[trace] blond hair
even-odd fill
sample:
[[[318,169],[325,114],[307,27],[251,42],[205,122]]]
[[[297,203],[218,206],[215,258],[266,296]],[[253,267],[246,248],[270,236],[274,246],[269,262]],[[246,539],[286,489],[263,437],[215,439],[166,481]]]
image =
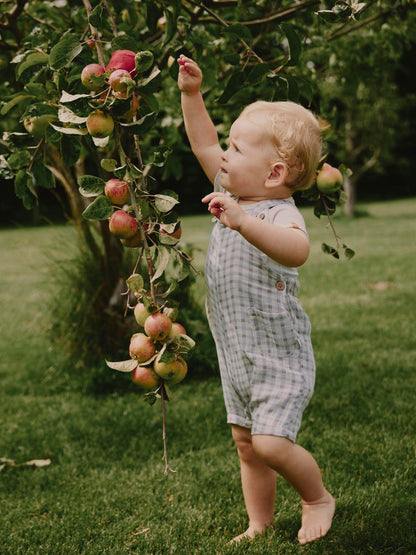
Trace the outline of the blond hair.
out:
[[[316,171],[321,155],[322,143],[320,125],[312,112],[298,104],[288,101],[269,102],[265,101],[257,101],[247,106],[242,112],[239,117],[246,117],[252,121],[258,113],[263,116],[265,127],[275,148],[280,160],[287,164],[289,171],[287,186],[296,190],[305,190],[313,184],[316,176]]]

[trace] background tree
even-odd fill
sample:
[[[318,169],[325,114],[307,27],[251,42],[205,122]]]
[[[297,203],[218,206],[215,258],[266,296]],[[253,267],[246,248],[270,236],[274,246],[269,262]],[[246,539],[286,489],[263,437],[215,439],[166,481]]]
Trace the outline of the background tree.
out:
[[[414,96],[401,94],[398,88],[396,75],[401,64],[407,65],[411,61],[403,56],[416,38],[414,13],[406,18],[392,6],[380,12],[372,6],[364,14],[367,18],[348,28],[331,30],[320,40],[316,40],[309,53],[309,65],[318,90],[320,111],[331,124],[331,131],[327,134],[328,150],[334,159],[345,163],[352,173],[345,177],[344,186],[348,197],[344,211],[351,216],[355,210],[357,184],[365,173],[372,169],[380,174],[395,158],[394,148],[402,138],[408,124],[401,116],[402,109],[410,103],[414,103]],[[372,25],[361,25],[367,20],[371,20]]]

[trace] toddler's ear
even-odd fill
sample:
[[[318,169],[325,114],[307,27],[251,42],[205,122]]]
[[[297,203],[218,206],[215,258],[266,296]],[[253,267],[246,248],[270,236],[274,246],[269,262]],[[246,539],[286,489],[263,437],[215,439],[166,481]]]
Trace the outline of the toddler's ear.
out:
[[[280,186],[285,185],[287,180],[289,171],[287,166],[283,161],[278,161],[273,164],[268,177],[265,183],[265,188],[272,188]]]

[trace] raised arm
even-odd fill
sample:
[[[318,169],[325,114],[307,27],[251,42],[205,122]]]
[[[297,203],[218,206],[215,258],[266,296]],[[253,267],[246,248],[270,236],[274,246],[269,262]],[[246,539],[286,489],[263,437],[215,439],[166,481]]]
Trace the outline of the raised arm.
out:
[[[221,163],[222,150],[219,143],[217,133],[214,125],[207,111],[200,91],[200,87],[202,82],[202,73],[198,65],[188,57],[181,55],[178,60],[179,65],[178,86],[182,94],[181,97],[182,108],[186,132],[193,152],[197,158],[208,178],[213,183],[217,172]]]

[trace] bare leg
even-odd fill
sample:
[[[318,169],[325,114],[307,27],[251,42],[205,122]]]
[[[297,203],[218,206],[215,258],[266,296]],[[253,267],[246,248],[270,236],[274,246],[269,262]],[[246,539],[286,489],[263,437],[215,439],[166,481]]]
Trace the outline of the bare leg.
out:
[[[251,433],[249,429],[234,425],[232,425],[232,430],[233,438],[236,444],[240,460],[242,488],[249,520],[249,527],[244,533],[231,540],[235,542],[245,538],[254,538],[255,535],[264,531],[273,520],[276,489],[276,472],[256,456],[252,448]]]
[[[252,440],[254,451],[263,462],[278,472],[295,488],[302,498],[303,509],[302,514],[302,526],[298,533],[299,542],[303,544],[313,541],[325,535],[330,529],[335,508],[335,501],[323,485],[321,474],[318,466],[311,454],[300,446],[283,437],[264,435],[253,435]]]

